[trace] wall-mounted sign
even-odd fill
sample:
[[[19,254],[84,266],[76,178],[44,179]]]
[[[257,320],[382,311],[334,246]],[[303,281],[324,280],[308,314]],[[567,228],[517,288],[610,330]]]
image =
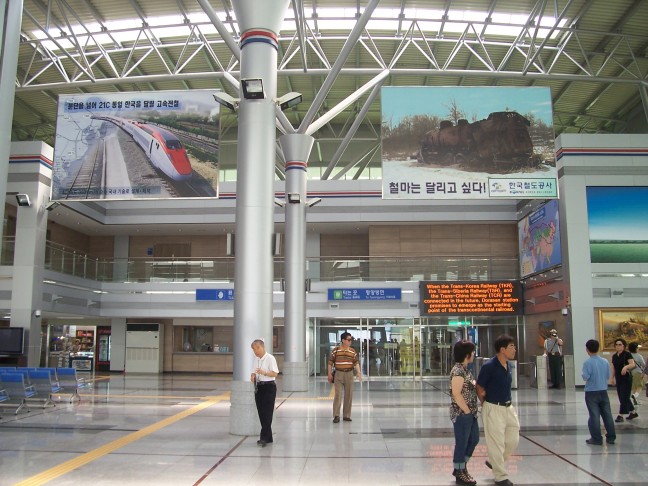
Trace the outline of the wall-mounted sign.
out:
[[[328,289],[328,301],[353,300],[401,300],[401,288],[348,288],[346,289]]]
[[[234,301],[234,289],[196,289],[196,301]]]
[[[455,282],[421,281],[419,285],[421,316],[440,315],[473,314],[478,315],[519,315],[523,314],[522,289],[520,283],[508,281],[486,282]]]

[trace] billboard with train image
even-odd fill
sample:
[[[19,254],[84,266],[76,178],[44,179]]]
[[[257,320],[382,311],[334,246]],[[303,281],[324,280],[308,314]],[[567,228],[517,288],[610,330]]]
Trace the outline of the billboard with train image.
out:
[[[383,198],[396,199],[455,199],[524,198],[549,199],[558,197],[554,136],[550,88],[530,87],[385,87],[381,89],[382,105],[382,152]]]
[[[209,90],[186,91],[169,91],[62,95],[59,100],[54,156],[52,200],[191,198],[218,198],[219,107]]]

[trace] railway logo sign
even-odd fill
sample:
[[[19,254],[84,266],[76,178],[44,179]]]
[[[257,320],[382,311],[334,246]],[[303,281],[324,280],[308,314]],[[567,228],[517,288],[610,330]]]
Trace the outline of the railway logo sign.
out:
[[[382,105],[382,149],[383,199],[456,199],[527,198],[546,199],[557,198],[557,175],[550,89],[535,87],[385,87],[381,89]]]
[[[219,105],[214,101],[211,90],[102,93],[63,95],[59,98],[54,156],[52,200],[169,198],[218,197]]]

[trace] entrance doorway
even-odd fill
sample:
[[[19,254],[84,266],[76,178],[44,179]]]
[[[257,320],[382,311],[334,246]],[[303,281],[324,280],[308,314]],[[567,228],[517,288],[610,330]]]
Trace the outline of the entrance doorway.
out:
[[[517,316],[498,317],[481,316],[445,317],[425,318],[368,318],[314,319],[314,344],[315,354],[313,374],[317,376],[327,376],[327,363],[333,349],[339,344],[342,333],[349,332],[354,338],[352,346],[358,354],[364,379],[379,381],[395,379],[418,379],[435,376],[448,376],[453,364],[452,346],[459,340],[468,339],[476,344],[477,356],[488,357],[493,355],[492,345],[497,336],[504,333],[509,334],[518,342],[521,336],[518,329],[523,329],[521,321]]]

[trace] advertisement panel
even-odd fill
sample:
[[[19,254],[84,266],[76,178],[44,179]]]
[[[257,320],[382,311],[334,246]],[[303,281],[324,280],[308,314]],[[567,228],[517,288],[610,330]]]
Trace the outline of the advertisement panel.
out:
[[[550,89],[543,87],[385,87],[381,89],[382,103],[382,151],[383,199],[487,199],[491,198],[550,199],[558,197],[553,121]]]
[[[520,274],[522,279],[555,267],[561,264],[560,227],[559,221],[558,200],[551,200],[518,222],[518,230],[520,254]]]
[[[587,187],[586,190],[591,259],[591,263],[648,263],[648,225],[646,225],[646,214],[648,214],[648,187]]]
[[[52,200],[61,200],[218,197],[219,107],[209,90],[169,91],[61,95],[59,99],[54,155]]]

